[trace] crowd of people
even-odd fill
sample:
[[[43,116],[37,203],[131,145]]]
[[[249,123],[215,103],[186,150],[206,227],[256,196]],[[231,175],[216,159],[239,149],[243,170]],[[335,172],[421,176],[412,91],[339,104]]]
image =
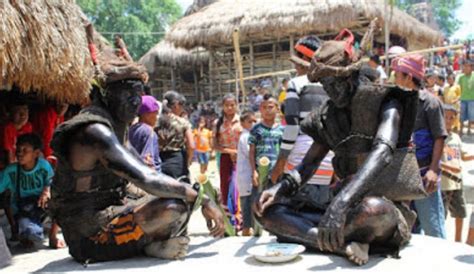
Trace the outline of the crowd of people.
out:
[[[322,84],[308,79],[309,68],[295,63],[296,77],[282,80],[280,92],[274,97],[272,83],[267,79],[262,80],[249,96],[247,106],[240,106],[240,99],[231,94],[225,95],[218,106],[214,101],[190,106],[183,95],[176,91],[169,91],[163,94],[161,103],[144,88],[140,89],[141,99],[138,116],[128,130],[128,139],[136,155],[150,168],[189,185],[196,174],[190,174],[190,166],[195,160],[200,164],[199,172],[206,175],[211,158],[216,158],[220,184],[220,203],[227,211],[236,231],[243,236],[259,235],[259,227],[252,212],[252,204],[277,183],[286,180],[290,185],[298,174],[298,168],[315,147],[315,140],[326,140],[322,136],[315,137],[302,129],[302,124],[316,108],[323,105],[330,99]],[[378,85],[395,85],[404,90],[418,90],[416,117],[412,142],[416,147],[416,157],[427,196],[408,205],[417,212],[417,218],[410,230],[446,239],[445,222],[448,211],[455,219],[455,240],[460,243],[463,221],[467,217],[466,202],[463,192],[462,161],[472,161],[474,157],[463,150],[460,135],[471,135],[474,124],[474,78],[472,74],[474,57],[468,45],[465,50],[436,52],[431,65],[425,70],[423,57],[413,56],[398,59],[391,65],[391,73],[385,75],[380,56],[372,54],[367,64],[376,74],[366,76]],[[3,105],[0,133],[1,156],[0,187],[0,206],[4,209],[11,228],[11,241],[19,241],[26,248],[43,239],[44,225],[52,180],[55,173],[57,158],[50,145],[54,129],[63,122],[67,108],[66,104],[48,103],[36,109],[34,115],[28,115],[32,108],[26,102],[16,101],[10,105]],[[331,203],[333,190],[342,180],[335,171],[342,167],[333,165],[340,157],[329,149],[320,157],[318,168],[305,175],[307,183],[286,206],[291,209],[303,210],[307,207],[323,210]],[[309,61],[320,46],[321,42],[316,36],[308,36],[299,40],[295,48],[299,58]],[[57,237],[59,227],[53,218],[49,235],[50,246],[54,248],[64,247],[65,243]],[[474,246],[474,216],[472,216],[467,243]],[[388,140],[382,140],[393,150],[399,147]],[[270,217],[260,216],[259,223],[268,223]],[[360,258],[353,261],[360,264],[365,262]],[[281,231],[271,231],[278,235]],[[140,189],[135,193],[140,196]]]

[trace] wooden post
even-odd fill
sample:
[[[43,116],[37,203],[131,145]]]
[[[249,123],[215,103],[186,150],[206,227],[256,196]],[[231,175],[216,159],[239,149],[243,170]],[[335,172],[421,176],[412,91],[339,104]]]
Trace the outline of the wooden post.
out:
[[[253,42],[251,41],[249,45],[250,64],[250,75],[253,76],[254,74],[255,59],[254,58],[254,51]]]
[[[195,67],[193,67],[194,89],[196,99],[198,102],[203,101],[202,98],[199,93],[199,86],[197,73]]]
[[[273,42],[272,47],[272,71],[275,71],[276,69],[277,62],[276,57],[276,44],[277,43]]]
[[[232,65],[231,63],[232,63],[233,56],[231,57],[229,56],[227,60],[228,60],[228,67],[227,65],[228,71],[228,80],[232,79],[231,78],[232,73],[231,69]],[[231,92],[232,90],[232,85],[233,84],[229,83],[228,88],[228,92]],[[237,75],[237,73],[234,74]]]
[[[235,55],[234,57],[236,65],[238,69],[240,81],[240,87],[242,94],[242,103],[245,104],[245,99],[246,95],[244,83],[243,78],[244,77],[240,50],[239,34],[239,30],[236,28],[233,33],[233,40]]]
[[[176,78],[175,74],[174,69],[173,67],[170,67],[171,77],[171,89],[176,91]]]
[[[213,83],[214,85],[213,76],[213,68],[214,62],[213,58],[214,52],[212,49],[209,52],[209,96],[210,98],[208,99],[213,99]]]
[[[293,56],[295,54],[294,49],[294,36],[292,35],[290,35],[289,45],[290,51],[290,56]]]

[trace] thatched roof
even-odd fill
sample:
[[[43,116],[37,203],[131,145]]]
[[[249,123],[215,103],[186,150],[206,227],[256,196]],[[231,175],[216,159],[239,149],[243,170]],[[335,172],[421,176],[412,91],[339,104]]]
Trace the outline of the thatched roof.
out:
[[[219,0],[176,22],[167,36],[168,40],[181,47],[190,48],[201,46],[206,47],[228,45],[232,45],[232,33],[235,27],[240,29],[240,42],[258,41],[289,37],[291,34],[296,37],[311,33],[335,33],[344,28],[358,28],[369,22],[373,18],[377,17],[383,20],[384,5],[382,0],[248,0]],[[394,8],[391,29],[391,33],[406,38],[411,48],[430,46],[438,42],[441,34],[433,30],[402,11]]]
[[[145,66],[150,74],[154,73],[156,66],[161,66],[180,67],[192,65],[207,64],[209,56],[208,52],[201,48],[196,48],[191,50],[187,50],[183,48],[179,48],[174,46],[173,44],[163,40],[152,48],[143,56],[142,56],[138,62],[139,63]]]
[[[93,76],[93,68],[88,50],[85,30],[81,18],[82,12],[73,0],[50,1],[46,0],[25,1],[21,0],[1,0],[0,5],[0,84],[15,85],[25,92],[36,91],[41,95],[55,100],[71,102],[79,102],[88,96],[90,88],[90,83]]]
[[[194,13],[198,11],[204,7],[217,1],[219,0],[195,0],[192,5],[188,7],[184,14],[184,16],[187,16]]]

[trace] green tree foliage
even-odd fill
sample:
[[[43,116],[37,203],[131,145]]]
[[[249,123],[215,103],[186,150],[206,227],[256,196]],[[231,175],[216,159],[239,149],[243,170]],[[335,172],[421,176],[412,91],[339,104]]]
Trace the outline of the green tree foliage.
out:
[[[462,2],[461,0],[425,0],[427,1],[419,0],[390,0],[391,4],[394,4],[401,9],[406,11],[410,11],[412,5],[419,3],[426,2],[430,3],[433,9],[434,17],[442,32],[448,37],[452,35],[461,25],[461,21],[456,18],[455,13],[457,9],[461,6]]]
[[[77,3],[95,26],[96,30],[102,33],[109,41],[113,41],[113,34],[117,33],[121,34],[132,57],[136,60],[148,51],[152,47],[159,42],[167,28],[180,17],[182,13],[181,8],[174,0],[76,0]]]

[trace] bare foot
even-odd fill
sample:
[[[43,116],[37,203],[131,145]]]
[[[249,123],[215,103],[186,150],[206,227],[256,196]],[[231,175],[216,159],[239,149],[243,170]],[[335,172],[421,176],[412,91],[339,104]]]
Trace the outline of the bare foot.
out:
[[[64,248],[66,247],[66,243],[62,240],[57,238],[50,238],[49,241],[49,247],[53,249],[57,249]]]
[[[190,239],[185,236],[179,236],[181,237],[172,238],[168,240],[159,242],[153,242],[145,246],[145,252],[148,256],[160,258],[165,259],[179,259],[183,258],[187,255],[188,247]]]
[[[349,260],[358,265],[363,265],[367,263],[369,258],[368,252],[369,250],[369,244],[364,244],[356,242],[352,242],[346,246],[345,253]]]

